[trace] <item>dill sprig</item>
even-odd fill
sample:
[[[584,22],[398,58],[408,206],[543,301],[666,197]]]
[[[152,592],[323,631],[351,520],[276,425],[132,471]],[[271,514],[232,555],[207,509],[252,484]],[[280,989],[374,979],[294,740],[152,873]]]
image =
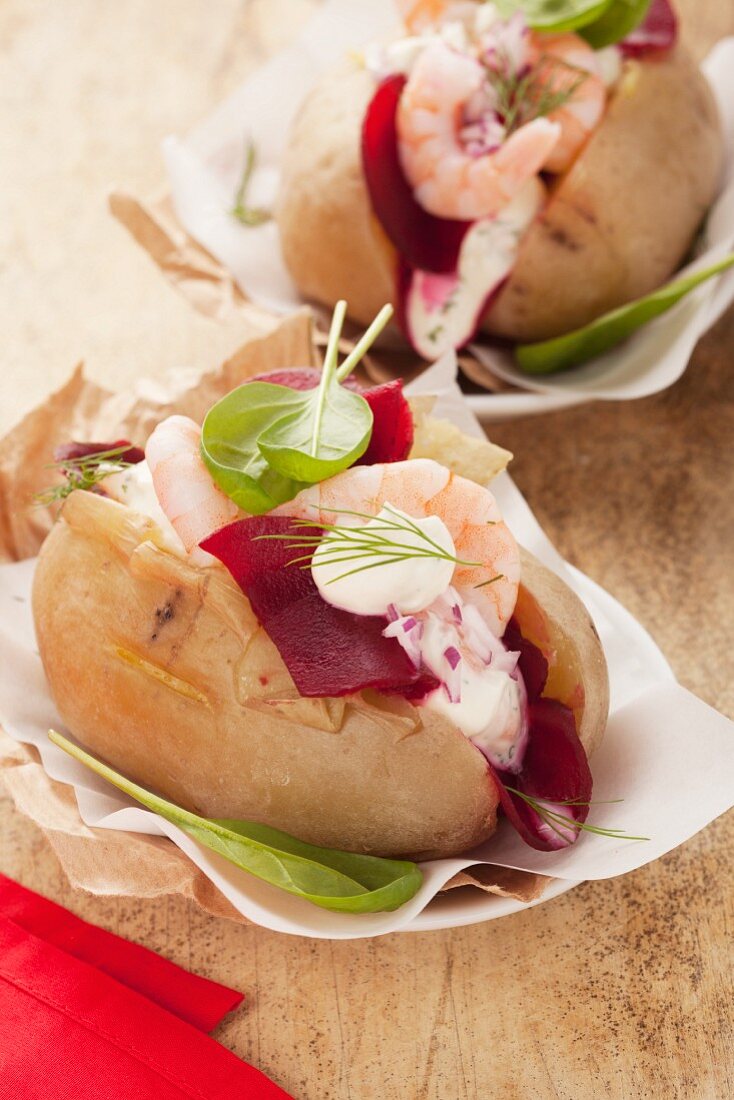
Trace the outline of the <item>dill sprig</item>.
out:
[[[247,201],[247,195],[252,177],[256,164],[257,154],[254,142],[249,138],[245,140],[244,155],[244,166],[236,192],[231,214],[243,224],[249,227],[257,227],[272,219],[272,213],[265,208],[250,206]]]
[[[299,534],[268,534],[257,536],[255,541],[273,539],[290,541],[286,549],[295,551],[304,550],[308,552],[293,558],[285,564],[307,569],[312,565],[336,565],[363,562],[331,579],[328,584],[380,566],[413,559],[430,558],[447,561],[461,567],[481,568],[483,563],[461,559],[447,551],[407,516],[403,516],[386,504],[384,508],[394,519],[383,516],[376,522],[377,517],[368,513],[345,509],[330,509],[336,514],[367,520],[370,525],[349,527],[335,524],[325,524],[307,520],[293,519],[293,527],[299,529]],[[417,546],[400,540],[400,533],[417,535],[422,544]],[[313,553],[324,540],[328,543],[316,563],[312,562]],[[499,574],[475,587],[482,587],[500,579],[503,575]],[[327,533],[310,535],[302,532],[314,527]],[[379,559],[364,562],[364,558]]]
[[[64,474],[66,480],[40,491],[34,495],[34,503],[39,506],[48,506],[63,500],[76,489],[93,490],[108,476],[121,472],[134,464],[120,459],[132,446],[128,443],[119,447],[77,457],[70,457],[45,465],[46,469],[56,470]]]
[[[650,837],[636,836],[630,835],[624,830],[614,828],[606,829],[570,818],[552,809],[552,806],[588,806],[604,804],[616,804],[622,802],[622,799],[609,800],[605,802],[588,802],[578,799],[549,801],[535,798],[510,786],[504,786],[507,791],[523,800],[551,829],[565,841],[568,841],[559,827],[581,830],[615,839],[637,841],[649,841]]]
[[[542,54],[535,66],[528,71],[515,71],[508,57],[497,67],[487,67],[487,79],[498,97],[497,109],[508,135],[534,119],[549,115],[564,106],[588,77],[588,73],[561,59],[548,54]],[[553,76],[560,71],[560,80],[567,82],[554,87]]]

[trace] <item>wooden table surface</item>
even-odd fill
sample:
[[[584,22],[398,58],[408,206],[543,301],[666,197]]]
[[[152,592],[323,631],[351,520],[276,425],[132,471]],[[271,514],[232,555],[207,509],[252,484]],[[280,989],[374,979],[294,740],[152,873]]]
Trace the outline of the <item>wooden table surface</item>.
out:
[[[246,990],[247,1004],[220,1027],[216,1038],[269,1073],[299,1100],[490,1100],[496,1098],[724,1098],[734,1095],[731,1025],[731,852],[734,818],[721,819],[674,853],[622,879],[586,884],[552,902],[505,920],[462,929],[346,943],[301,940],[205,917],[190,903],[91,898],[71,891],[40,831],[0,802],[0,869],[84,916],[204,974]],[[2,147],[0,313],[4,365],[0,377],[0,431],[64,379],[77,358],[85,357],[94,376],[115,386],[179,363],[202,364],[226,353],[228,336],[192,313],[106,213],[105,193],[115,183],[144,196],[164,182],[158,141],[169,131],[184,132],[242,79],[248,69],[291,33],[314,5],[303,0],[132,0],[116,5],[86,0],[6,0],[0,8],[0,139]],[[561,553],[604,585],[640,619],[664,649],[682,683],[728,714],[734,713],[731,647],[732,466],[734,310],[699,345],[686,376],[668,392],[642,401],[582,408],[501,426],[493,436],[517,454],[512,473]],[[680,0],[688,42],[700,57],[715,39],[734,31],[733,0]]]

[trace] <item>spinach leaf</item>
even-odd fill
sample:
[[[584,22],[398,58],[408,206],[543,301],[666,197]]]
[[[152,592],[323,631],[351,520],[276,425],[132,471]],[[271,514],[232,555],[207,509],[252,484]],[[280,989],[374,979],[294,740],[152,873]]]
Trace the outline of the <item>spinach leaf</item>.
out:
[[[580,28],[579,33],[596,50],[619,42],[634,30],[643,21],[652,0],[614,0],[597,20]]]
[[[250,514],[262,514],[295,496],[304,486],[272,469],[257,446],[259,435],[276,419],[286,417],[299,407],[302,394],[287,387],[264,382],[251,382],[238,387],[215,404],[206,415],[201,433],[201,452],[203,460],[216,483],[237,505]]]
[[[596,319],[586,326],[550,340],[515,347],[515,355],[519,368],[529,374],[549,374],[579,365],[607,351],[635,332],[640,327],[671,308],[687,294],[705,281],[734,265],[734,254],[706,268],[668,283],[648,295],[620,307]]]
[[[319,387],[302,392],[268,382],[249,382],[224,397],[207,413],[201,432],[201,456],[217,485],[245,511],[254,515],[262,514],[292,498],[307,485],[321,481],[351,466],[368,449],[374,416],[363,396],[340,385],[360,360],[392,316],[392,307],[384,307],[341,365],[337,365],[339,339],[346,311],[346,302],[336,304]]]
[[[274,828],[251,822],[203,818],[161,798],[129,780],[52,729],[49,734],[50,740],[87,767],[149,809],[179,827],[199,843],[217,853],[247,872],[271,884],[329,910],[356,913],[391,911],[398,908],[415,895],[422,883],[422,874],[416,865],[407,861],[392,860],[317,847],[298,840]]]
[[[528,25],[535,29],[547,32],[556,32],[573,30],[594,22],[599,19],[615,0],[495,0],[495,5],[503,16],[507,17],[518,11],[522,13]]]

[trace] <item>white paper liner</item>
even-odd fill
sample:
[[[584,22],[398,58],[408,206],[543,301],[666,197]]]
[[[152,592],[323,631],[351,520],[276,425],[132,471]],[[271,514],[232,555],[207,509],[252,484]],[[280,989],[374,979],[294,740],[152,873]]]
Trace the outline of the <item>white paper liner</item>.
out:
[[[229,214],[243,162],[245,138],[255,141],[259,166],[253,177],[250,197],[253,205],[271,206],[278,188],[279,166],[292,120],[301,101],[322,72],[335,64],[342,55],[390,33],[397,23],[394,0],[327,0],[293,44],[267,61],[185,139],[170,137],[163,144],[175,211],[184,228],[230,270],[244,293],[254,301],[280,313],[303,303],[282,262],[277,229],[273,222],[257,228],[245,228]],[[479,414],[497,418],[547,411],[588,400],[625,400],[645,397],[669,387],[683,374],[698,339],[734,300],[733,270],[702,285],[670,311],[603,356],[569,372],[541,378],[527,376],[515,368],[511,354],[481,343],[471,347],[475,355],[500,377],[532,393],[510,393],[471,397],[472,408]],[[708,218],[698,259],[691,269],[717,261],[734,248],[734,36],[718,43],[702,66],[717,99],[725,131],[726,164],[721,193]]]
[[[592,761],[595,801],[623,798],[620,804],[594,806],[590,823],[651,837],[645,842],[620,841],[585,833],[570,849],[544,854],[527,847],[504,820],[492,839],[466,857],[423,863],[424,883],[418,894],[396,912],[360,915],[330,913],[258,880],[191,840],[184,832],[149,811],[140,808],[47,740],[48,728],[60,728],[36,648],[30,605],[33,559],[0,567],[0,723],[14,739],[36,745],[49,776],[75,786],[81,816],[86,825],[167,836],[180,847],[247,919],[277,931],[322,938],[345,939],[367,937],[401,930],[458,925],[524,909],[524,903],[483,897],[452,899],[443,912],[424,911],[441,887],[458,872],[480,861],[538,872],[558,878],[541,901],[554,897],[580,880],[614,877],[640,867],[684,842],[733,804],[731,776],[734,772],[734,724],[677,684],[661,652],[639,623],[597,584],[563,562],[545,535],[519,491],[506,473],[492,483],[503,514],[518,540],[578,591],[595,619],[609,664],[612,709],[606,737]],[[412,392],[440,393],[434,411],[473,435],[483,434],[454,382],[455,360],[448,354],[411,387]]]

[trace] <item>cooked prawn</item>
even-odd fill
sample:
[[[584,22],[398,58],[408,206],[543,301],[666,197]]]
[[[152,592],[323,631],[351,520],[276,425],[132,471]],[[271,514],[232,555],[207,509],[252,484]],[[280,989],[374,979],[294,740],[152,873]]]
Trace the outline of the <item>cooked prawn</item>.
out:
[[[430,459],[416,459],[410,461],[353,467],[325,481],[305,489],[291,501],[276,508],[273,514],[308,520],[316,524],[358,525],[365,520],[342,514],[347,510],[376,516],[386,503],[416,518],[435,515],[443,521],[453,538],[457,558],[471,562],[482,562],[481,566],[456,566],[451,584],[468,600],[476,605],[495,636],[501,636],[515,606],[520,574],[519,552],[514,538],[502,518],[494,497],[488,489],[452,473],[449,469]]]
[[[597,57],[593,48],[577,35],[568,33],[554,36],[534,35],[531,40],[530,59],[546,88],[551,91],[572,90],[567,100],[557,109],[549,113],[548,119],[560,126],[560,137],[543,165],[545,170],[555,173],[565,172],[571,165],[602,118],[607,100],[607,90],[599,72]]]
[[[438,23],[450,5],[449,0],[397,0],[397,7],[407,30],[412,34],[419,33]]]
[[[220,490],[211,477],[201,457],[200,450],[201,429],[194,421],[184,416],[174,415],[159,423],[149,438],[145,449],[146,459],[151,471],[154,489],[162,510],[171,523],[193,561],[199,564],[210,564],[213,557],[199,548],[198,544],[209,535],[242,515],[237,505]]]
[[[418,56],[401,96],[397,117],[399,149],[402,167],[419,203],[429,212],[441,217],[470,220],[494,216],[516,196],[525,183],[539,172],[546,163],[561,133],[561,124],[543,117],[534,119],[511,133],[499,147],[481,155],[472,155],[460,141],[461,114],[465,104],[481,90],[485,72],[477,59],[453,50],[441,42],[433,42]]]

